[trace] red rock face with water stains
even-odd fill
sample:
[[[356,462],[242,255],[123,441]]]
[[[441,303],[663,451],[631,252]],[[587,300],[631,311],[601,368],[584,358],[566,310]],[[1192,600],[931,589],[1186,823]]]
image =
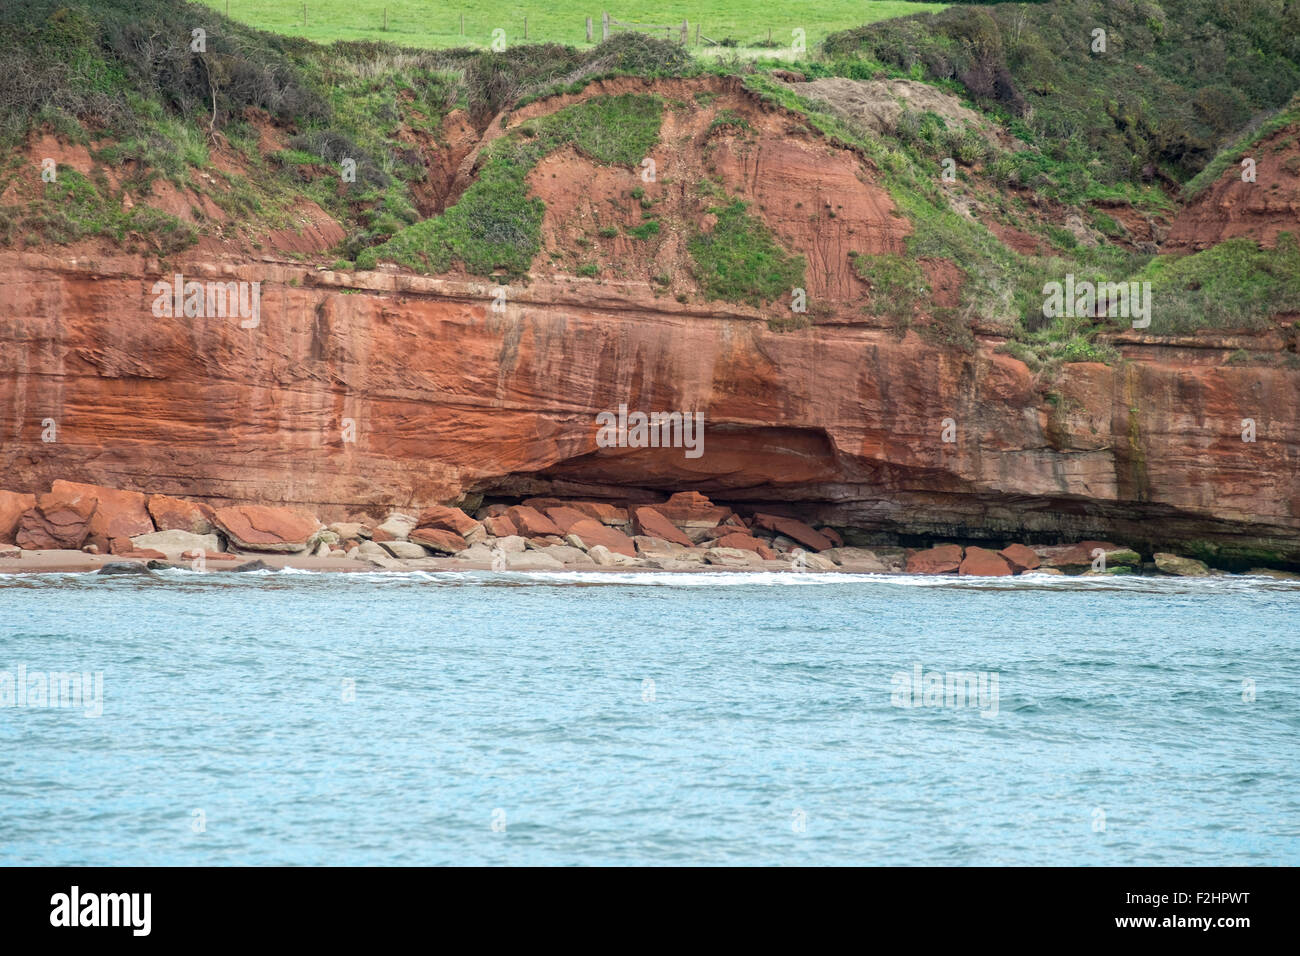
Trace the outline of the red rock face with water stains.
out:
[[[60,478],[220,505],[243,503],[302,506],[329,522],[361,510],[417,509],[471,492],[642,501],[695,489],[719,503],[861,529],[1012,540],[1032,535],[1157,542],[1173,551],[1191,542],[1259,548],[1300,558],[1300,370],[1221,364],[1242,338],[1159,343],[1135,338],[1123,344],[1127,364],[1066,364],[1047,395],[1023,364],[983,341],[972,355],[864,324],[828,323],[781,333],[747,307],[689,307],[648,294],[644,286],[540,281],[514,290],[505,314],[492,313],[484,285],[377,273],[342,275],[284,266],[190,267],[263,283],[261,323],[253,330],[223,319],[154,319],[148,306],[157,265],[134,258],[75,263],[13,252],[0,257],[0,408],[3,412],[0,470],[7,490],[39,494]],[[645,410],[700,410],[706,415],[704,454],[694,459],[673,448],[598,448],[595,415],[623,403]],[[45,418],[58,422],[58,441],[41,441]],[[946,418],[956,422],[955,443],[940,440]],[[1256,441],[1242,441],[1242,419],[1255,422]],[[355,442],[343,441],[344,420],[355,422]],[[1254,341],[1281,352],[1280,336]],[[289,529],[300,540],[315,529]]]

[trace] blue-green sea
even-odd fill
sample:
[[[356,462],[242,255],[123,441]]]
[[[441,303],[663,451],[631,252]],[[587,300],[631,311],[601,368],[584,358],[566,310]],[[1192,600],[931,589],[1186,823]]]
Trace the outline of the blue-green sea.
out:
[[[7,864],[654,864],[1300,864],[1300,584],[1252,577],[971,579],[776,573],[164,573],[144,578],[68,574],[0,577],[0,862]],[[87,674],[78,697],[49,674]]]

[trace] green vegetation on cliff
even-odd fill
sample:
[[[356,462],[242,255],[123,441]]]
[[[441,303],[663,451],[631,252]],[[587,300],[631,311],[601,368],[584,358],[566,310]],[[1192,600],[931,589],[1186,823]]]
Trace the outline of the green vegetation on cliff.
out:
[[[956,5],[938,12],[868,24],[835,35],[796,63],[701,62],[677,44],[626,33],[591,48],[509,42],[505,50],[404,48],[368,39],[325,46],[253,29],[207,6],[174,0],[27,0],[0,10],[0,193],[23,197],[0,207],[0,243],[30,245],[97,237],[166,256],[207,235],[248,239],[297,226],[303,206],[320,205],[345,231],[329,259],[365,268],[390,260],[421,271],[524,276],[540,253],[544,205],[528,188],[528,174],[544,156],[568,146],[595,163],[634,168],[656,143],[666,102],[650,92],[598,96],[512,128],[473,153],[493,121],[541,97],[578,91],[602,78],[740,74],[752,94],[799,115],[791,119],[864,156],[910,228],[902,256],[860,256],[851,264],[870,289],[865,308],[905,325],[925,313],[918,330],[957,347],[971,347],[974,326],[994,327],[1030,365],[1115,358],[1105,339],[1118,325],[1106,317],[1043,318],[1043,286],[1070,274],[1091,281],[1151,281],[1154,333],[1258,323],[1297,308],[1296,243],[1287,236],[1271,251],[1241,239],[1186,257],[1156,256],[1154,242],[1131,236],[1124,224],[1167,215],[1180,197],[1206,187],[1250,146],[1297,118],[1295,92],[1300,86],[1300,4],[1278,0],[1060,0],[1040,4]],[[665,215],[642,196],[641,224],[598,222],[590,236],[641,243],[647,257],[684,231],[686,264],[705,295],[725,301],[772,304],[803,284],[804,259],[781,246],[756,206],[723,192],[712,196],[707,230]],[[774,66],[793,67],[806,77],[922,81],[980,115],[976,126],[908,105],[887,133],[805,93]],[[34,179],[30,149],[49,132],[88,151],[94,168],[85,176],[63,164],[56,182]],[[935,262],[956,269],[961,290],[955,308],[935,308],[927,270]],[[753,120],[727,107],[714,116],[707,135],[754,134]],[[601,275],[610,260],[585,248],[553,257],[583,275]],[[169,183],[167,213],[139,200]],[[954,182],[941,182],[940,163],[956,162]],[[467,187],[457,169],[477,155]],[[702,108],[719,93],[700,90],[694,99]],[[355,182],[340,173],[351,160]]]
[[[830,36],[824,45],[829,56],[890,65],[934,81],[959,83],[978,103],[1006,117],[1013,132],[1038,149],[1049,162],[1040,177],[1078,177],[1073,189],[1147,183],[1161,176],[1181,183],[1208,163],[1226,140],[1259,113],[1282,107],[1300,85],[1300,5],[1272,0],[1056,0],[1040,5],[1005,3],[983,7],[955,6],[937,14],[881,22]],[[1027,185],[1039,188],[1047,183],[1032,179]]]
[[[598,164],[636,167],[658,140],[663,102],[656,96],[627,94],[619,96],[596,97],[526,124],[490,144],[477,178],[457,203],[443,214],[409,226],[383,244],[358,255],[357,265],[372,269],[379,259],[387,259],[430,272],[442,272],[458,261],[471,273],[485,276],[502,269],[510,277],[524,274],[541,246],[540,230],[544,209],[541,201],[528,195],[525,178],[540,159],[561,146],[569,145]]]

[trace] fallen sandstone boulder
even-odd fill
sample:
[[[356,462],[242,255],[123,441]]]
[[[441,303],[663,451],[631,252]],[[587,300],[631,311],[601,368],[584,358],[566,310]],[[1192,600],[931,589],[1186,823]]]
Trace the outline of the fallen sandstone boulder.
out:
[[[709,498],[696,492],[679,492],[671,496],[666,502],[654,505],[653,509],[672,523],[686,530],[712,528],[721,523],[732,515],[731,509],[725,507],[714,505]]]
[[[87,540],[90,521],[98,505],[98,498],[64,488],[37,496],[34,506],[21,516],[15,538],[16,543],[25,550],[79,550]]]
[[[151,569],[144,563],[133,561],[125,561],[123,562],[110,562],[101,566],[96,573],[102,575],[151,575]]]
[[[517,536],[517,529],[507,516],[489,516],[483,519],[483,523],[489,535],[498,538]]]
[[[713,546],[723,548],[733,548],[758,552],[763,545],[761,541],[746,533],[734,531],[712,541]]]
[[[534,537],[544,535],[554,535],[558,537],[562,537],[561,529],[546,515],[534,508],[526,506],[513,506],[508,509],[506,515],[522,537]]]
[[[214,530],[211,520],[213,511],[211,507],[187,500],[160,494],[154,494],[147,499],[147,509],[155,527],[159,531],[177,530],[199,535],[206,535]]]
[[[554,506],[545,509],[544,513],[564,534],[568,532],[572,525],[581,520],[599,520],[582,510],[567,506]]]
[[[906,563],[906,573],[921,574],[947,574],[959,571],[963,555],[963,547],[953,544],[947,544],[916,552],[908,556]]]
[[[1106,568],[1119,565],[1140,566],[1141,560],[1139,555],[1133,551],[1110,542],[1098,541],[1084,541],[1073,545],[1043,546],[1033,549],[1040,559],[1042,567],[1055,567],[1067,573],[1076,573],[1091,570],[1098,551],[1104,555]]]
[[[482,525],[459,508],[436,505],[424,510],[418,518],[415,530],[426,529],[440,530],[450,532],[466,540],[473,536],[476,530],[481,532]],[[408,538],[412,537],[413,532],[408,532]]]
[[[388,540],[406,540],[411,530],[416,527],[418,518],[399,512],[392,512],[374,529],[373,539],[377,541]]]
[[[1180,556],[1169,553],[1156,553],[1153,557],[1155,563],[1160,572],[1167,575],[1176,576],[1199,577],[1210,576],[1212,573],[1206,564],[1199,560]]]
[[[754,516],[754,526],[783,535],[809,550],[817,552],[827,550],[834,546],[831,539],[814,529],[810,525],[792,518],[760,513]]]
[[[454,531],[428,527],[418,527],[409,534],[409,540],[418,546],[422,545],[432,551],[443,554],[451,555],[464,550],[471,542]],[[480,527],[477,522],[473,522],[475,527]]]
[[[506,555],[506,565],[508,570],[517,571],[537,571],[564,570],[564,564],[544,551],[527,551],[520,553],[511,553]]]
[[[998,552],[1011,566],[1016,573],[1020,573],[1037,569],[1041,563],[1039,556],[1034,550],[1022,544],[1016,543],[1008,546]]]
[[[522,501],[523,505],[548,513],[551,508],[569,508],[581,512],[586,516],[605,524],[620,526],[627,524],[629,520],[627,509],[604,502],[581,500],[566,500],[554,498],[532,498]]]
[[[746,550],[734,548],[721,548],[715,547],[705,550],[704,560],[707,564],[733,568],[753,568],[762,566],[763,560],[757,553]]]
[[[428,553],[420,544],[410,541],[392,541],[383,543],[378,546],[394,558],[406,560],[413,559],[421,559],[427,557]]]
[[[629,557],[636,557],[637,553],[633,540],[615,528],[604,525],[590,518],[586,518],[574,523],[570,530],[568,537],[571,543],[574,538],[577,542],[576,546],[588,551],[597,546],[602,546],[613,552]]]
[[[128,540],[133,549],[153,549],[161,552],[169,558],[180,557],[187,551],[219,552],[221,545],[216,533],[200,534],[174,529],[138,535]]]
[[[639,535],[659,538],[688,547],[693,546],[694,542],[669,519],[654,508],[647,506],[632,508],[632,520],[633,530]]]
[[[820,554],[832,560],[844,570],[856,573],[888,573],[901,571],[904,565],[903,555],[886,555],[869,549],[857,547],[836,547]]]
[[[594,562],[586,552],[579,548],[568,545],[556,545],[544,549],[542,553],[561,562],[566,566],[587,567],[594,567]]]
[[[35,507],[36,503],[36,495],[19,493],[0,490],[0,544],[14,544],[20,520],[25,512]]]
[[[112,538],[126,538],[155,531],[154,524],[147,508],[147,496],[137,492],[115,489],[97,485],[55,480],[51,492],[94,497],[98,503],[88,523],[85,543],[97,545],[101,553],[109,552]]]
[[[291,508],[253,505],[243,505],[216,509],[213,520],[216,526],[238,550],[280,553],[296,553],[305,551],[321,526],[315,516]]]
[[[1008,560],[995,551],[988,549],[972,546],[965,549],[965,554],[959,566],[959,574],[963,576],[1009,576],[1015,574]]]
[[[588,549],[588,555],[597,566],[637,566],[641,563],[636,559],[620,553],[614,552],[602,545],[595,545]]]

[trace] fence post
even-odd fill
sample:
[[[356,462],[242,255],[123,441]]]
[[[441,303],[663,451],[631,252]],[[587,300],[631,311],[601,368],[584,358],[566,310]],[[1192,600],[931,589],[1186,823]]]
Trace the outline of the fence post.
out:
[[[687,20],[684,18],[681,25],[681,43],[684,47],[687,46],[689,37],[689,29]]]
[[[585,21],[586,29],[586,39],[589,44],[592,40],[593,28],[592,18],[587,17]]]
[[[307,5],[305,2],[303,5],[303,15],[304,27],[306,27],[308,23],[308,10]]]
[[[464,16],[463,11],[460,15],[460,35],[464,37]]]
[[[383,16],[383,30],[387,33],[388,26],[387,9],[388,8],[384,7]]]
[[[697,22],[695,36],[695,46],[698,47],[700,42],[700,25],[698,21]]]
[[[523,26],[524,40],[526,41],[528,38],[528,20],[527,16],[524,16],[523,21]]]
[[[607,11],[602,11],[602,41],[608,41],[610,34],[610,19]]]

